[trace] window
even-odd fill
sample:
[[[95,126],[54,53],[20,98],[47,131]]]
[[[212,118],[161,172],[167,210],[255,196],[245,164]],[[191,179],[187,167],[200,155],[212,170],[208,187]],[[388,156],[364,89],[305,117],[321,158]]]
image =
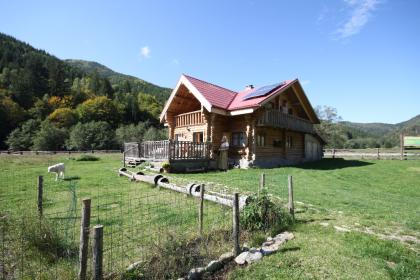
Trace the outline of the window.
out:
[[[292,148],[293,146],[293,140],[292,136],[287,136],[286,139],[286,147],[288,148]]]
[[[282,147],[282,141],[278,139],[274,139],[276,140],[273,140],[273,146],[276,147]]]
[[[245,133],[243,132],[234,132],[236,133],[232,133],[232,146],[244,146],[245,144]]]
[[[203,132],[194,132],[193,135],[193,142],[199,143],[203,143],[204,137]]]
[[[257,146],[264,147],[265,145],[265,135],[263,134],[258,134],[257,137]]]

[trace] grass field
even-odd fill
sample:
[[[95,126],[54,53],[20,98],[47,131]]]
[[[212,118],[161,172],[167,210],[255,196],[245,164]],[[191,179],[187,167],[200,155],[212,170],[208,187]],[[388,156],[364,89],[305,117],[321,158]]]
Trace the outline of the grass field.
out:
[[[231,170],[227,172],[214,172],[190,174],[170,174],[172,181],[182,183],[195,181],[205,183],[218,191],[250,193],[257,191],[260,172],[266,173],[266,185],[270,194],[287,198],[287,175],[293,175],[297,224],[294,228],[295,239],[287,244],[280,252],[245,268],[236,268],[228,272],[227,278],[236,279],[420,279],[420,161],[376,160],[369,161],[333,159],[327,159],[322,161],[299,166],[269,169]],[[109,224],[118,227],[118,221],[108,221],[107,217],[124,217],[123,224],[130,223],[131,218],[122,212],[116,216],[108,213],[127,209],[122,204],[114,205],[116,201],[128,201],[120,197],[160,197],[150,187],[132,183],[115,175],[119,164],[119,155],[102,155],[99,162],[77,162],[65,156],[1,156],[0,158],[0,211],[18,212],[28,208],[36,209],[35,183],[37,175],[44,174],[46,179],[47,214],[69,208],[68,181],[55,183],[51,174],[45,174],[46,165],[60,161],[65,162],[68,176],[75,176],[78,198],[89,196],[100,205],[112,205],[98,212]],[[158,225],[164,221],[173,221],[181,212],[171,213],[171,206],[164,211],[169,215],[164,219],[156,219],[154,224]],[[197,217],[192,214],[181,219],[186,226],[194,226]],[[195,208],[195,204],[178,195],[178,205]],[[153,205],[163,209],[170,199],[162,199],[162,203]],[[177,222],[170,223],[169,227],[177,227]],[[214,209],[215,213],[222,215],[221,211]]]

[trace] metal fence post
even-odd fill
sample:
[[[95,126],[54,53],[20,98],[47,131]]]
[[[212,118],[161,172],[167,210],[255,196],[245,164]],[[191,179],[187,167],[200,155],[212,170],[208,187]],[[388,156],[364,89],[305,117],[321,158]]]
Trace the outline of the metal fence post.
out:
[[[200,196],[199,213],[199,234],[201,238],[203,235],[203,220],[204,202],[204,197],[205,187],[203,183],[200,187]]]
[[[84,199],[82,202],[82,213],[81,222],[80,235],[79,258],[79,269],[78,280],[86,280],[87,263],[88,255],[89,233],[90,223],[91,203],[91,199]]]
[[[239,201],[239,195],[238,193],[234,193],[233,199],[233,203],[232,207],[233,211],[233,240],[234,246],[233,251],[235,256],[239,255],[241,252],[239,241],[240,233],[240,224]]]
[[[43,213],[43,176],[38,176],[38,208],[39,216],[42,217]]]
[[[288,208],[289,212],[293,217],[294,219],[294,209],[293,192],[293,180],[291,175],[289,175],[288,178]]]
[[[93,279],[96,280],[102,280],[103,278],[103,266],[102,268],[103,260],[103,225],[98,225],[94,227],[93,232],[93,255],[92,259],[93,263]]]

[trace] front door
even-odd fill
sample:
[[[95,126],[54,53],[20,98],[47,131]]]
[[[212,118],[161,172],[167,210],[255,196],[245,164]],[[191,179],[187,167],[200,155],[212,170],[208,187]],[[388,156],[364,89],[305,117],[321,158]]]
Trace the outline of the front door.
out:
[[[202,132],[194,132],[193,135],[193,142],[198,143],[203,143],[204,141],[203,142],[204,138],[204,133]]]

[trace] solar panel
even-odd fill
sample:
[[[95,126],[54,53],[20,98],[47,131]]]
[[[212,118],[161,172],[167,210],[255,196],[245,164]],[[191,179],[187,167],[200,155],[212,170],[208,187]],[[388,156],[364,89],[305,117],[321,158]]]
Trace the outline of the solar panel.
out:
[[[274,89],[280,86],[284,85],[284,81],[283,83],[272,84],[272,85],[263,86],[253,91],[244,97],[243,100],[245,100],[258,97],[267,95],[268,94]]]

